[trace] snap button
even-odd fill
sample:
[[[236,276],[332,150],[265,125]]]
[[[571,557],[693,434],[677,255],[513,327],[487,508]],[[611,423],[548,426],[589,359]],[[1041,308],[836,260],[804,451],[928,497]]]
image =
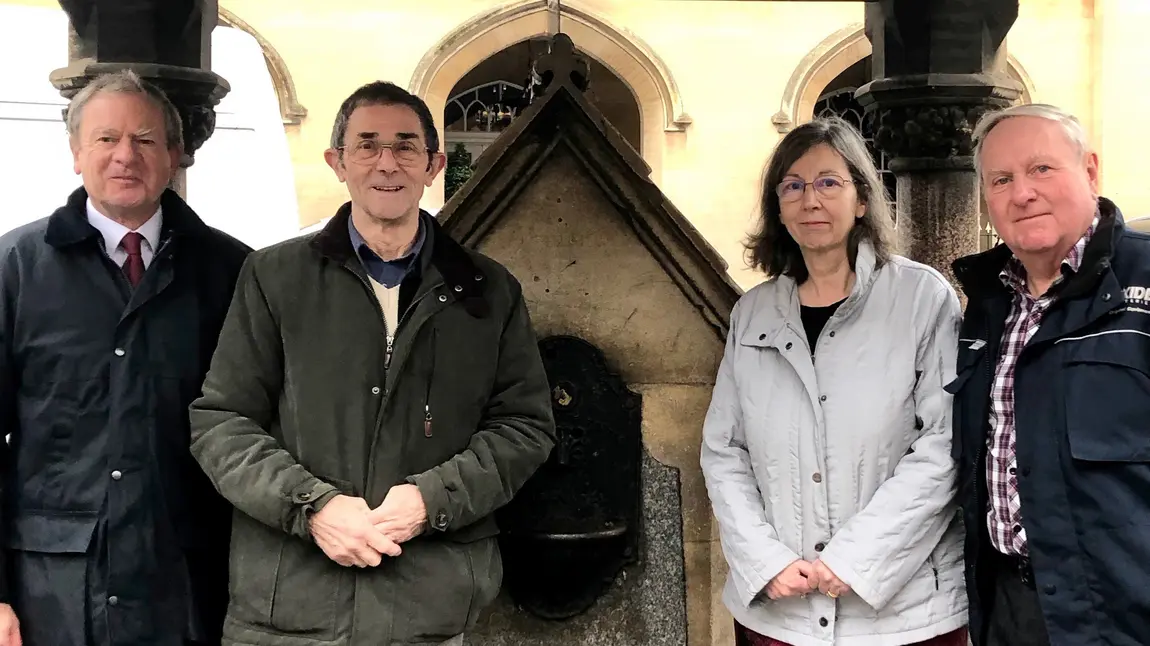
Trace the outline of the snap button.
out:
[[[815,545],[814,548],[816,552],[822,552],[825,547],[825,544],[820,542]]]
[[[112,479],[117,481],[121,480],[122,476],[122,472],[118,470],[113,470],[110,475]]]
[[[372,394],[376,395],[380,394],[381,390],[378,386],[376,386],[371,389]]]
[[[1045,594],[1050,595],[1054,595],[1057,591],[1056,586],[1049,584],[1044,586],[1044,590]]]
[[[1111,294],[1109,293],[1105,293],[1102,298],[1103,302],[1108,302],[1111,298]]]
[[[827,400],[827,396],[825,395],[821,395],[819,399],[820,399],[820,402],[824,402]]]
[[[825,617],[823,617],[819,619],[819,623],[821,627],[827,627],[829,622],[828,621]]]
[[[441,303],[444,302],[445,302],[448,300],[446,295],[440,295],[438,299]]]
[[[297,495],[299,500],[304,502],[309,501],[311,497],[310,493],[306,492],[304,492]]]
[[[481,281],[483,280],[483,276],[481,275],[476,275],[475,277],[475,281]]]
[[[817,483],[821,483],[822,481],[822,477],[820,473],[817,472],[812,475],[813,482]]]
[[[834,337],[836,332],[832,331],[828,333],[830,337]]]
[[[119,357],[123,357],[126,353],[124,349],[120,348],[117,348],[114,350],[114,354]]]
[[[457,292],[457,293],[462,291],[462,286],[458,285],[457,284],[454,288],[454,291]]]
[[[444,529],[447,525],[447,518],[445,512],[439,511],[436,517],[436,526],[440,529]]]
[[[759,335],[759,340],[765,340],[766,336],[765,333]]]
[[[117,606],[119,602],[119,600],[117,596],[113,595],[108,597],[107,601],[110,606]]]
[[[790,350],[793,346],[793,344],[792,342],[788,342],[787,344],[786,342],[785,348],[786,350]]]

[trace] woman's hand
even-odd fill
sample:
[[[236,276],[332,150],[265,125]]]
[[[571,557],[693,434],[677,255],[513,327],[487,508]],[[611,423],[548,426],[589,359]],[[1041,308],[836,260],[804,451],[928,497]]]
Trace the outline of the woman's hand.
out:
[[[766,588],[768,598],[772,600],[795,596],[803,596],[819,587],[816,571],[811,563],[801,559],[793,562],[778,575],[771,580]]]
[[[848,594],[851,590],[849,586],[840,579],[820,560],[816,560],[812,567],[815,577],[817,578],[819,591],[832,598],[837,598]]]

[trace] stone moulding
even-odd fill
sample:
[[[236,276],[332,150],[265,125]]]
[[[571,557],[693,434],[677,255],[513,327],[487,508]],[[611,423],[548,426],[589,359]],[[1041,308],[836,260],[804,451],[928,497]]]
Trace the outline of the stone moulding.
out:
[[[778,133],[787,133],[796,126],[813,118],[813,108],[826,83],[851,66],[872,53],[872,46],[861,23],[852,23],[829,35],[801,59],[791,76],[783,92],[779,111],[770,118]],[[1012,55],[1008,55],[1007,72],[1023,86],[1020,102],[1031,103],[1035,94],[1035,88],[1032,80],[1019,61]],[[817,78],[822,83],[814,83]]]
[[[309,112],[298,100],[296,89],[287,65],[273,45],[251,26],[230,11],[221,6],[219,10],[218,24],[238,29],[253,36],[261,48],[276,92],[283,123],[287,125],[299,125]]]
[[[663,128],[665,132],[684,132],[692,120],[684,108],[681,94],[671,71],[658,55],[637,35],[612,24],[608,20],[589,9],[567,0],[561,6],[561,18],[577,21],[598,32],[627,54],[651,79],[658,92],[664,115]],[[486,33],[528,17],[551,10],[550,0],[520,0],[481,13],[473,17],[442,38],[423,57],[413,73],[408,90],[420,97],[426,96],[442,66],[462,51],[472,42]],[[523,39],[546,34],[541,33],[524,34]],[[613,69],[625,80],[626,76]]]

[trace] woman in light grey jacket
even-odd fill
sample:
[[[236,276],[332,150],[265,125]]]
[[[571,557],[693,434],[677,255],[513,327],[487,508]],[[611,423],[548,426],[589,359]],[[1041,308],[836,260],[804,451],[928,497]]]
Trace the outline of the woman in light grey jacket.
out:
[[[966,613],[960,527],[953,502],[955,469],[951,454],[951,402],[943,387],[953,376],[960,308],[954,291],[937,271],[891,253],[892,223],[886,194],[862,137],[847,123],[834,118],[805,124],[790,132],[777,147],[765,174],[760,229],[748,245],[755,266],[773,278],[744,294],[733,311],[729,336],[705,423],[701,462],[730,572],[723,599],[735,618],[740,645],[838,646],[966,645]]]

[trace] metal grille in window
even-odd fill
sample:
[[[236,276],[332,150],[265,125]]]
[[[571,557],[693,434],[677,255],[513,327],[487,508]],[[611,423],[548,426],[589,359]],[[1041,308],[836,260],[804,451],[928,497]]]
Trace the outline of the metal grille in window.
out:
[[[847,87],[823,95],[815,104],[814,117],[838,116],[858,129],[866,143],[892,203],[892,214],[894,210],[894,202],[896,198],[896,178],[894,173],[889,170],[889,161],[886,155],[874,145],[874,114],[868,115],[854,96],[857,88]]]
[[[985,251],[999,244],[1001,240],[991,224],[983,206],[980,210],[980,230],[979,247],[980,251]]]
[[[525,105],[523,86],[500,80],[476,86],[451,98],[446,105],[444,118],[445,130],[455,132],[500,132],[511,123]]]

